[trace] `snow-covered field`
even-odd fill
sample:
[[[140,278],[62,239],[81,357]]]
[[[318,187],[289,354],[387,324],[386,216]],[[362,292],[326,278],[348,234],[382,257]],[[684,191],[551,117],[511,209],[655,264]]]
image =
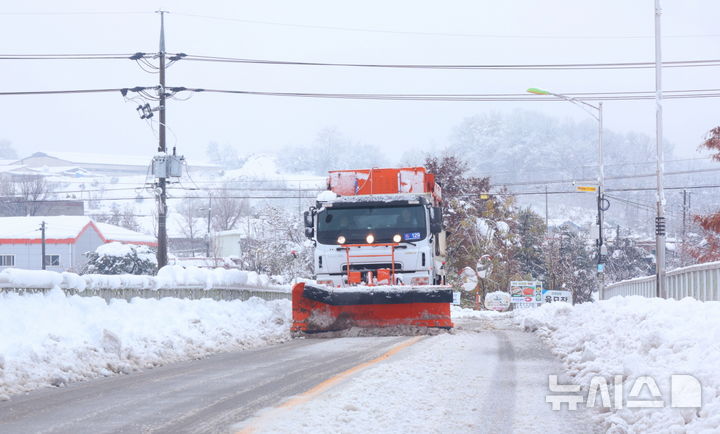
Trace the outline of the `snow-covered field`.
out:
[[[613,377],[621,374],[626,401],[621,410],[615,407],[598,413],[599,421],[608,432],[718,432],[720,428],[720,302],[701,302],[688,298],[681,301],[636,297],[615,297],[607,301],[572,306],[563,303],[545,305],[538,309],[530,309],[515,313],[515,320],[521,326],[540,335],[564,361],[568,372],[575,383],[587,387],[593,375],[607,378],[610,394],[614,391]],[[701,408],[671,408],[671,375],[689,374],[699,380],[703,391]],[[650,376],[658,385],[664,404],[662,408],[627,408],[628,395],[639,376]],[[648,393],[640,399],[656,399]]]
[[[177,361],[202,357],[213,353],[261,346],[289,340],[290,304],[288,300],[266,301],[256,298],[245,301],[188,300],[171,298],[153,299],[114,300],[109,304],[99,297],[66,296],[61,290],[55,289],[45,294],[0,293],[0,399],[8,399],[11,395],[46,386],[60,386],[70,382],[127,372]]]

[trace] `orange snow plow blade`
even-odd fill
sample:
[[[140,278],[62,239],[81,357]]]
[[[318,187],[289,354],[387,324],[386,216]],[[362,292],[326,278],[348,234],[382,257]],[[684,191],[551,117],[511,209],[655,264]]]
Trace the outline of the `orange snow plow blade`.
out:
[[[312,333],[338,331],[353,328],[389,328],[393,327],[432,328],[440,328],[449,329],[453,327],[450,311],[450,305],[452,301],[452,291],[449,287],[434,286],[412,287],[397,287],[385,286],[332,288],[314,284],[298,283],[292,289],[293,332]]]

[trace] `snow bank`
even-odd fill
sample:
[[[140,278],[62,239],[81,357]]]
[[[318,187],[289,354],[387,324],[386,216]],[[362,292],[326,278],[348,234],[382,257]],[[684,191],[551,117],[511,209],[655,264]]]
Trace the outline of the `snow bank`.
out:
[[[128,372],[176,361],[201,357],[217,352],[249,348],[288,340],[291,317],[290,301],[286,300],[265,301],[258,298],[242,301],[185,300],[175,298],[153,299],[114,300],[108,304],[100,297],[66,296],[57,288],[45,294],[0,293],[0,399],[7,399],[11,395],[50,385],[59,386],[70,382]]]
[[[189,287],[200,287],[206,289],[236,287],[271,288],[289,290],[287,287],[273,286],[269,276],[241,270],[220,268],[212,269],[189,266],[169,265],[160,269],[157,276],[133,275],[108,275],[92,274],[80,275],[68,272],[59,273],[50,271],[38,270],[6,269],[0,271],[0,287],[31,288],[51,288],[74,289],[81,291],[88,289],[148,289],[153,290],[161,288],[166,289]]]
[[[664,401],[664,407],[651,409],[625,408],[599,413],[598,417],[609,432],[718,432],[720,426],[720,302],[702,302],[689,298],[678,300],[651,299],[634,296],[630,297],[615,297],[607,301],[572,306],[564,303],[545,304],[541,308],[516,311],[515,320],[521,326],[542,336],[565,362],[569,373],[577,384],[588,386],[593,375],[606,377],[612,394],[613,375],[623,375],[623,392],[626,397],[638,376],[651,376],[658,385]],[[703,389],[703,405],[700,410],[671,408],[670,377],[674,374],[690,374],[699,380]]]
[[[484,310],[476,310],[467,308],[463,308],[458,306],[452,305],[451,308],[451,317],[453,320],[460,319],[482,319],[497,318],[504,315],[508,314],[495,311]]]

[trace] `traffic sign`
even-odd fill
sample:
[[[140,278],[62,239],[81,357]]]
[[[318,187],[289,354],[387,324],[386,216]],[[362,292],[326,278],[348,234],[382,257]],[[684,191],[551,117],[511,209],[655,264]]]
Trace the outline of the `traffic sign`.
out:
[[[593,192],[597,191],[597,187],[593,186],[576,186],[577,191],[588,192]]]

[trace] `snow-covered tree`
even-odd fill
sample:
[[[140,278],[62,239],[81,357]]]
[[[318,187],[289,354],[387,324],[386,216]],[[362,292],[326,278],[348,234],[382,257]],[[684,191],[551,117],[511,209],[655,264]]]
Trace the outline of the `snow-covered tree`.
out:
[[[0,142],[0,159],[16,159],[18,156],[16,151],[9,140],[1,139]]]
[[[701,229],[702,241],[696,245],[688,249],[691,256],[700,263],[720,260],[720,211],[716,211],[715,213],[702,216],[694,216],[694,221]],[[705,141],[700,146],[712,152],[711,156],[712,160],[720,162],[720,127],[716,127],[709,131]]]
[[[511,196],[486,194],[490,188],[489,178],[468,177],[468,163],[457,156],[447,154],[439,157],[427,156],[425,166],[430,173],[434,173],[438,182],[442,185],[444,205],[444,219],[448,237],[447,274],[449,282],[461,286],[463,282],[463,270],[476,268],[479,258],[490,257],[492,273],[481,280],[479,286],[481,291],[506,290],[509,286],[509,281],[521,277],[522,273],[515,256],[519,240],[516,230],[514,200]]]
[[[539,279],[543,279],[546,273],[546,267],[543,255],[543,246],[545,239],[546,230],[545,223],[541,217],[530,208],[523,208],[517,214],[517,231],[519,242],[515,256],[523,273],[528,273],[535,278]]]
[[[122,244],[118,242],[113,242],[99,246],[94,252],[85,253],[89,260],[82,271],[83,274],[108,274],[112,275],[121,274],[154,275],[157,270],[157,263],[155,253],[148,246],[140,245]]]
[[[597,289],[596,270],[596,257],[588,240],[588,234],[583,232],[575,232],[562,227],[560,232],[553,237],[548,239],[544,246],[545,258],[547,273],[545,280],[545,288],[571,291],[575,303],[580,303],[590,301],[592,292]]]
[[[240,157],[236,149],[229,145],[220,145],[215,142],[211,142],[206,147],[206,155],[209,161],[225,168],[234,169],[241,167],[245,160]]]
[[[266,206],[255,212],[255,217],[263,223],[263,228],[255,232],[254,236],[241,240],[240,245],[242,265],[244,269],[275,276],[280,276],[286,282],[298,277],[308,278],[312,276],[313,251],[312,244],[304,237],[304,228],[301,218],[295,214],[274,206]]]
[[[608,251],[608,259],[606,265],[606,283],[615,282],[643,276],[653,275],[655,271],[653,257],[645,250],[638,246],[634,240],[628,237],[624,238],[619,236],[615,239],[607,243]]]

